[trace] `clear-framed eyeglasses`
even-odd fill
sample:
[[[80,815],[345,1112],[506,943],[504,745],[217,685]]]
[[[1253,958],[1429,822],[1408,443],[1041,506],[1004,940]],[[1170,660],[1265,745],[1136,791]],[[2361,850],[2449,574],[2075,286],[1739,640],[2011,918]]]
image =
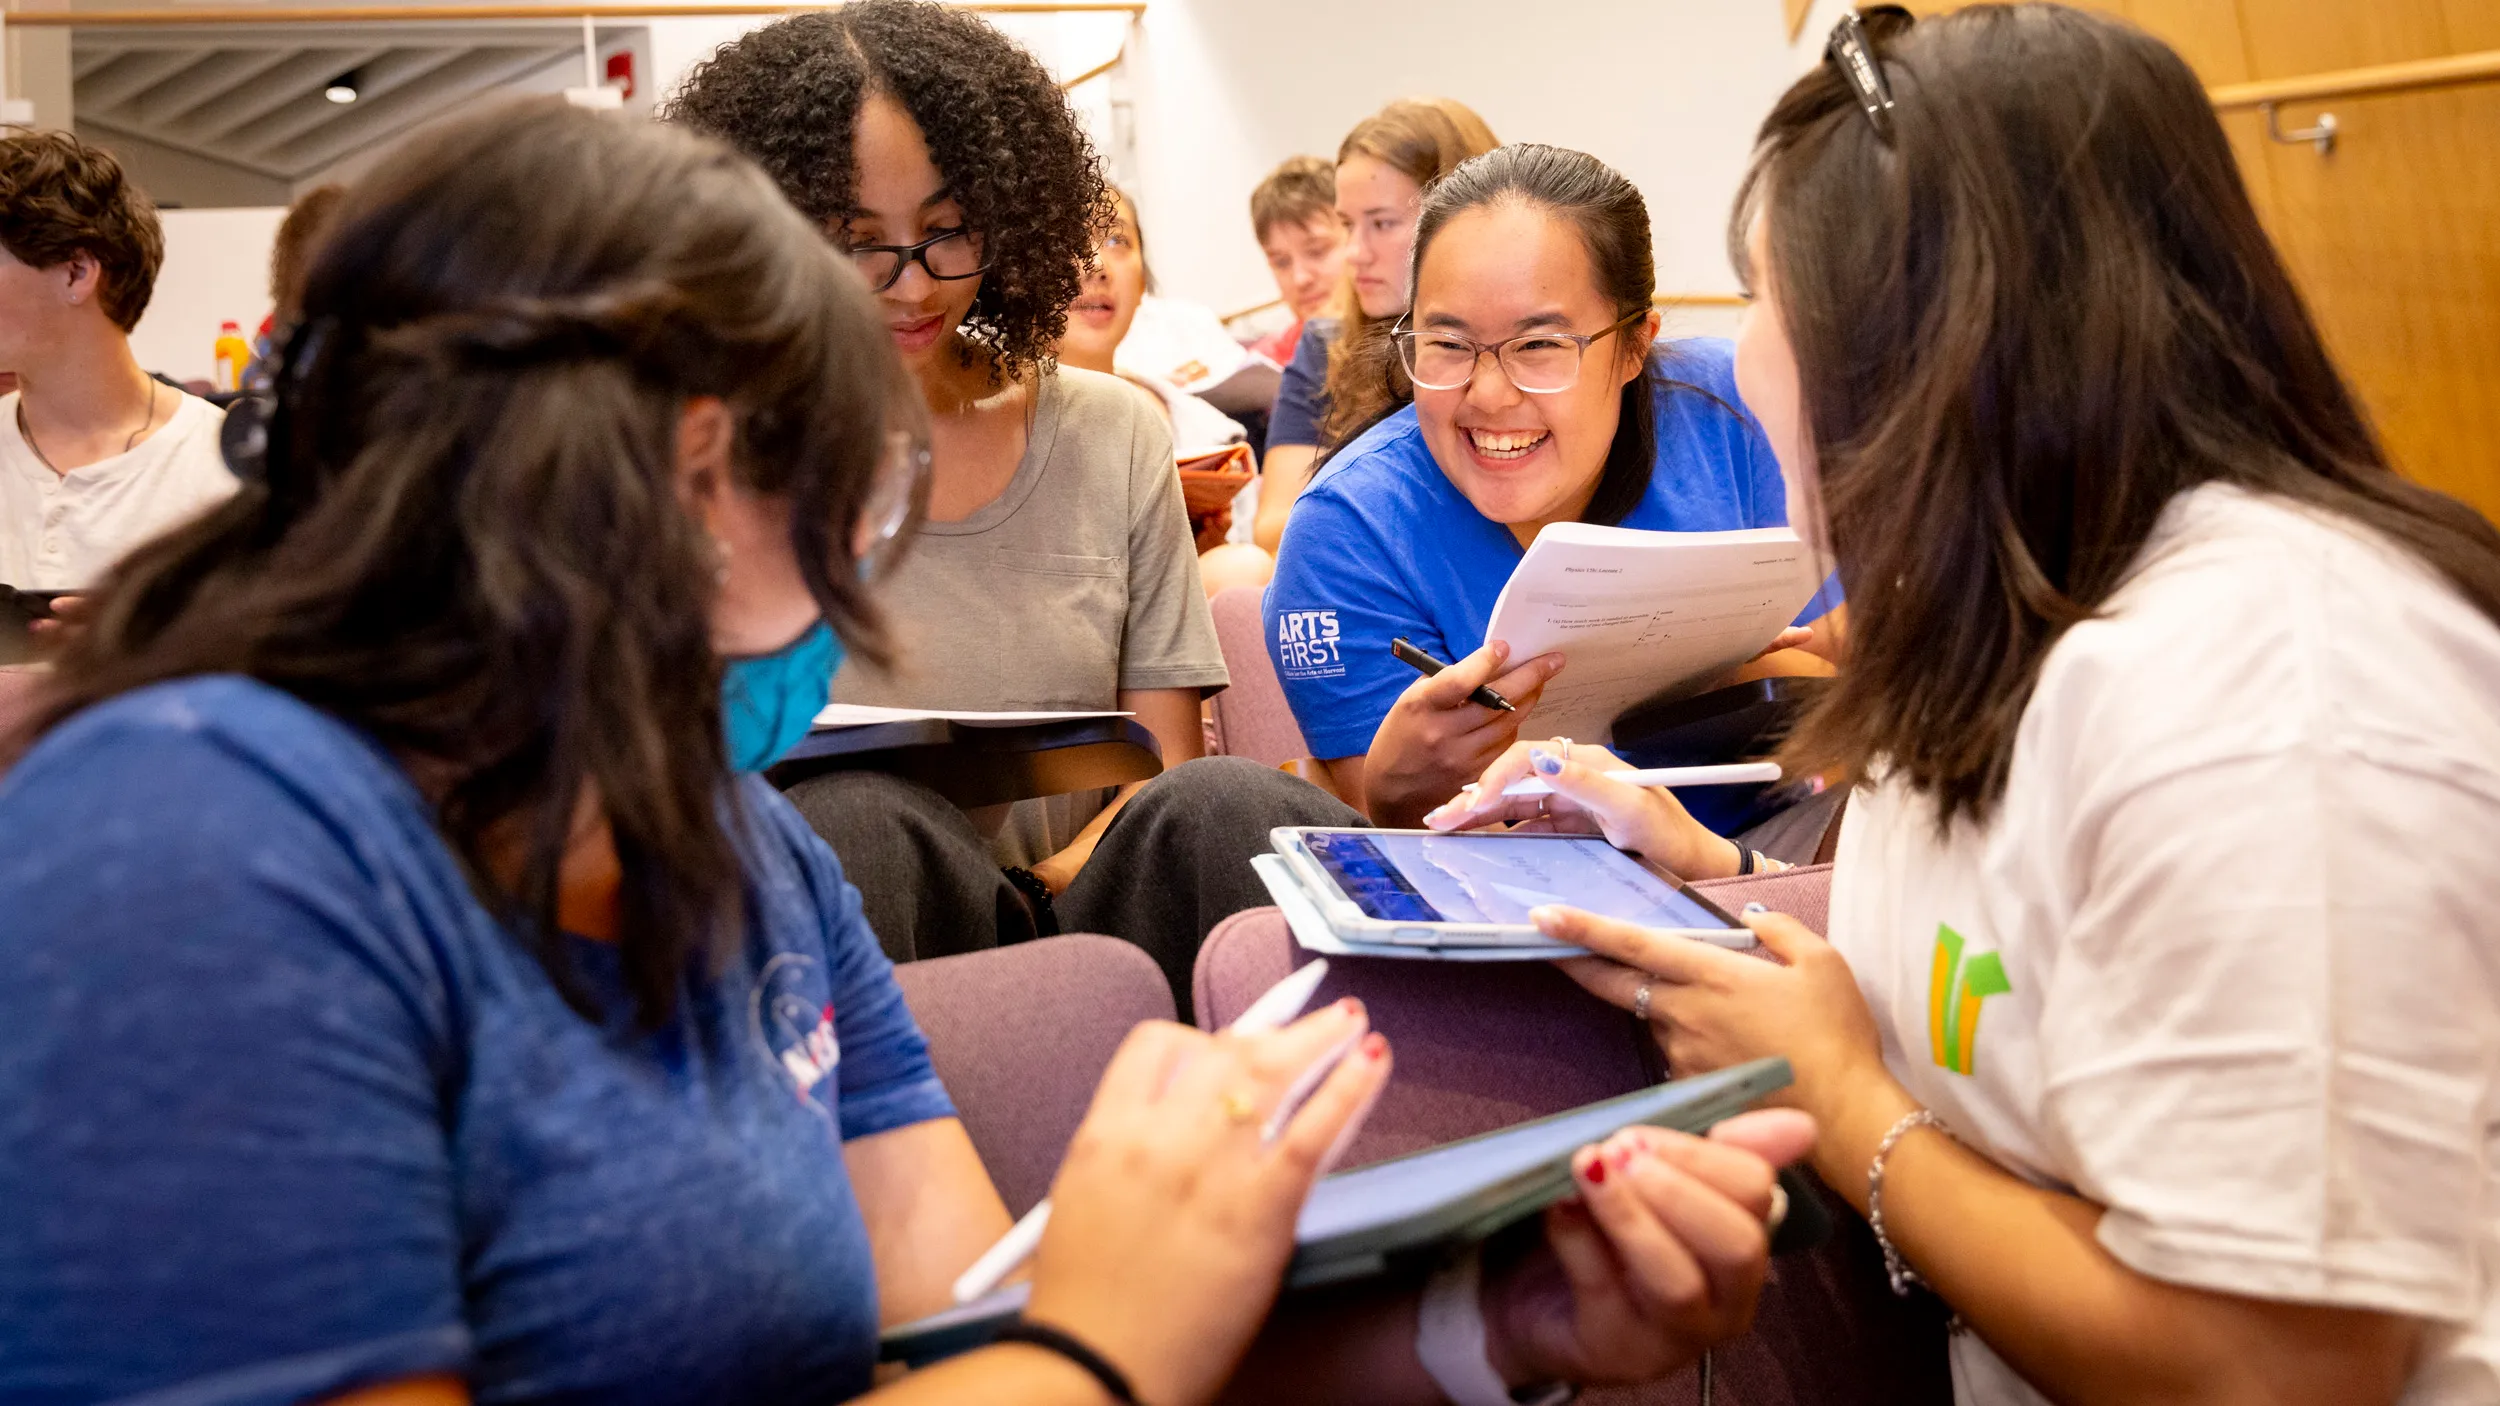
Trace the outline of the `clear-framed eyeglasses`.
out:
[[[863,581],[880,579],[896,560],[907,529],[924,497],[932,460],[930,448],[912,432],[899,430],[886,433],[885,449],[876,468],[870,490],[853,531],[853,554]]]
[[[912,245],[851,245],[848,251],[871,292],[880,293],[896,284],[905,269],[915,261],[935,280],[954,281],[980,276],[989,267],[980,237],[967,227],[944,230]]]
[[[1486,344],[1445,330],[1414,330],[1401,323],[1390,335],[1408,376],[1417,388],[1432,390],[1458,390],[1470,385],[1484,356],[1491,355],[1517,390],[1532,394],[1555,394],[1576,386],[1588,347],[1646,317],[1646,309],[1629,314],[1593,334],[1542,330]]]

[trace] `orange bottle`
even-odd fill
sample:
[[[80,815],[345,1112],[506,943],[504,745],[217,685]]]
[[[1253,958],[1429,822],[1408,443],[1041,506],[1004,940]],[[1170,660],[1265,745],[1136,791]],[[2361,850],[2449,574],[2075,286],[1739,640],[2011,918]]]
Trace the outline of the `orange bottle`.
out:
[[[235,391],[241,389],[245,372],[253,357],[252,344],[240,334],[239,324],[233,321],[224,321],[215,344],[215,387],[221,391]]]

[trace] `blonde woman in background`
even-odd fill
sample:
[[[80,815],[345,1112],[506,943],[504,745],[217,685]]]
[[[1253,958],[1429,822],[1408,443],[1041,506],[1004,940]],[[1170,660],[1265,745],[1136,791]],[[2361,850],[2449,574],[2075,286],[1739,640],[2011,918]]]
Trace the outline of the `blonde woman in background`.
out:
[[[1334,426],[1368,424],[1382,407],[1353,391],[1350,353],[1367,335],[1380,334],[1407,308],[1410,257],[1423,189],[1462,163],[1500,145],[1488,125],[1467,106],[1446,98],[1398,99],[1355,126],[1339,148],[1335,177],[1336,210],[1350,232],[1344,257],[1347,273],[1333,317],[1311,320],[1286,369],[1271,414],[1254,541],[1272,555],[1280,543],[1288,515],[1323,447],[1344,440]],[[1349,396],[1361,404],[1338,405],[1339,396]]]

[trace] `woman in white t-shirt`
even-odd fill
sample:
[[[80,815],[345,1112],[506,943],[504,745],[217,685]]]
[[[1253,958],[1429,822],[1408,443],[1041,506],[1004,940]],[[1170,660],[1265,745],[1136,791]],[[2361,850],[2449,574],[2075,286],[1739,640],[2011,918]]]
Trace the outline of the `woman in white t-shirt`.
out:
[[[1821,523],[1853,603],[1850,665],[1789,744],[1793,766],[1863,780],[1839,841],[1828,942],[1782,916],[1749,919],[1776,963],[1559,909],[1539,912],[1546,931],[1606,955],[1569,964],[1587,987],[1647,1018],[1679,1074],[1781,1053],[1823,1129],[1817,1170],[1869,1217],[1903,1285],[1930,1284],[1970,1328],[1952,1344],[1959,1400],[2500,1403],[2500,659],[2500,535],[2467,507],[2396,477],[2259,226],[2213,113],[2186,64],[2132,27],[2047,5],[1843,23],[1831,62],[1793,88],[1766,123],[1739,218],[1756,296],[1739,349],[1738,380],[1785,466],[1799,524]],[[1757,861],[1691,823],[1666,795],[1608,780],[1605,754],[1555,741],[1521,748],[1433,821],[1594,829],[1693,878],[1740,871]],[[1481,803],[1530,770],[1550,776],[1561,799]]]

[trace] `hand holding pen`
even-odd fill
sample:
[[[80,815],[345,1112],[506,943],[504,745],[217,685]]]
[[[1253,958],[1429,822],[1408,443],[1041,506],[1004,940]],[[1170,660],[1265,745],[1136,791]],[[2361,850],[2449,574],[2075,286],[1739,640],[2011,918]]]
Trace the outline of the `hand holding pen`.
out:
[[[1546,684],[1562,670],[1564,661],[1558,652],[1514,661],[1506,644],[1497,641],[1411,683],[1383,719],[1370,744],[1363,769],[1364,805],[1377,824],[1408,828],[1424,810],[1450,796],[1462,782],[1473,779],[1517,737],[1522,720],[1533,712]],[[1439,662],[1410,643],[1403,651],[1393,644],[1390,651],[1419,671]]]
[[[1045,1197],[958,1277],[951,1289],[956,1303],[969,1303],[994,1291],[1035,1252],[1052,1217],[1052,1201]],[[1284,1029],[1297,1018],[1327,973],[1328,963],[1318,958],[1294,970],[1257,998],[1226,1028],[1227,1035],[1263,1035]],[[1339,1047],[1324,1061],[1305,1071],[1299,1088],[1274,1115],[1274,1120],[1284,1119],[1346,1052]]]
[[[1386,1084],[1391,1064],[1386,1039],[1371,1030],[1360,1002],[1336,1002],[1272,1034],[1212,1036],[1160,1021],[1139,1026],[1113,1059],[1055,1181],[1051,1223],[1039,1246],[1027,1318],[1073,1335],[1124,1371],[1142,1402],[1211,1400],[1267,1316],[1293,1250],[1296,1223],[1310,1187]]]

